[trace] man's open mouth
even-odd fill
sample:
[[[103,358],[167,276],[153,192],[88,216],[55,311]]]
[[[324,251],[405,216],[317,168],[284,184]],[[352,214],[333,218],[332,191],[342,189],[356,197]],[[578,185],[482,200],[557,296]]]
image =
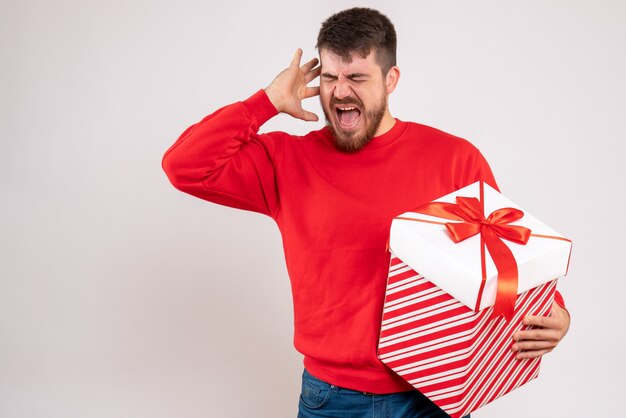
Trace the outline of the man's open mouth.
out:
[[[354,105],[336,105],[335,110],[337,117],[337,119],[343,128],[351,128],[357,125],[359,121],[361,116],[361,112],[360,108]]]

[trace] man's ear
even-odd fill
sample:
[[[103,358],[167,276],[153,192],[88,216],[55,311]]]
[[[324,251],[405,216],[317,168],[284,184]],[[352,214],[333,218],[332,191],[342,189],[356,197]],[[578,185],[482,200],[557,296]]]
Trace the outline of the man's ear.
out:
[[[398,83],[400,76],[400,71],[398,67],[397,66],[393,66],[388,72],[385,78],[386,88],[387,95],[388,94],[392,93],[395,89]]]

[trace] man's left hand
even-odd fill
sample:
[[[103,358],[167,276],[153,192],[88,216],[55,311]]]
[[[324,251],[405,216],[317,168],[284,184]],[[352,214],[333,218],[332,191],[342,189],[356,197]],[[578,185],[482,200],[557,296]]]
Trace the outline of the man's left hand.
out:
[[[528,316],[524,318],[523,324],[535,328],[522,331],[517,331],[513,337],[515,341],[512,347],[513,351],[517,352],[516,359],[529,359],[542,356],[553,350],[567,333],[570,323],[569,313],[555,302],[553,302],[552,310],[550,316],[546,317],[538,316]]]

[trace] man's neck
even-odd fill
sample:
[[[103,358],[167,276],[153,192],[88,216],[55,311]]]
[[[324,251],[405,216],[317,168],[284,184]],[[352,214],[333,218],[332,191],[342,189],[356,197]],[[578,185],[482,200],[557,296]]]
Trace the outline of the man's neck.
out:
[[[395,118],[392,116],[388,110],[387,109],[376,132],[374,136],[375,137],[381,136],[382,135],[386,133],[392,129],[396,122]]]

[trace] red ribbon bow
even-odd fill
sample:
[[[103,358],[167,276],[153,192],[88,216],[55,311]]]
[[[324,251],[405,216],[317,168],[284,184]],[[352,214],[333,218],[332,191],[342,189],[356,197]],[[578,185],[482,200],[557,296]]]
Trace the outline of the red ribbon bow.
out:
[[[484,245],[489,252],[498,272],[497,291],[493,315],[497,316],[502,315],[509,321],[513,316],[518,286],[518,271],[516,261],[511,251],[501,239],[506,239],[520,244],[525,245],[530,237],[532,231],[524,226],[508,225],[524,216],[523,211],[512,208],[504,208],[496,210],[485,219],[482,202],[473,197],[456,197],[457,204],[450,203],[434,202],[425,205],[413,211],[446,219],[463,221],[459,223],[446,223],[445,225],[454,242],[458,243],[477,234],[481,234],[481,260],[484,279],[485,275]]]

